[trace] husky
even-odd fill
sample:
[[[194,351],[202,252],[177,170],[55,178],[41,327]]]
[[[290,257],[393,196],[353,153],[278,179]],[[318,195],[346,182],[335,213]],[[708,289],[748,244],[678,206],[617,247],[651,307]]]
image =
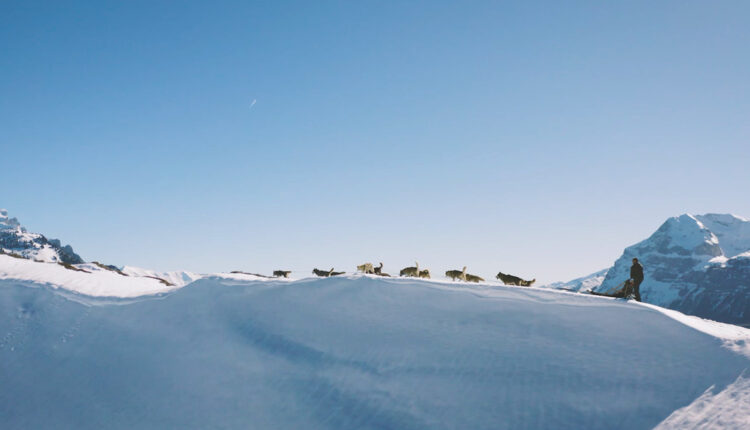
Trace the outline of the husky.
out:
[[[431,272],[427,269],[419,271],[418,277],[420,278],[424,278],[429,279],[431,278],[430,273]]]
[[[451,278],[454,282],[457,278],[458,279],[465,281],[466,281],[466,272],[467,268],[465,265],[461,271],[457,270],[450,270],[445,272],[445,276]]]
[[[281,277],[288,278],[288,277],[291,272],[292,271],[276,270],[273,272],[273,276],[276,277]]]
[[[382,277],[382,272],[383,264],[381,261],[379,264],[379,267],[374,267],[373,269],[373,273],[377,275],[381,275]]]
[[[336,276],[341,275],[346,273],[344,272],[334,272],[332,268],[330,272],[329,271],[329,276]]]
[[[464,279],[468,282],[473,282],[475,283],[482,282],[486,281],[484,279],[478,276],[470,274],[466,274],[466,279]]]
[[[365,263],[357,266],[357,271],[360,271],[366,274],[371,274],[375,273],[372,263]]]
[[[502,282],[506,285],[521,286],[531,286],[535,282],[535,278],[529,281],[520,278],[516,276],[505,274],[499,272],[495,278]]]
[[[327,271],[320,270],[316,268],[314,268],[312,272],[314,274],[320,277],[327,277],[332,276],[333,271],[334,269],[332,268],[331,270]]]
[[[418,277],[419,275],[419,269],[418,262],[415,262],[415,267],[407,267],[401,270],[399,276]]]

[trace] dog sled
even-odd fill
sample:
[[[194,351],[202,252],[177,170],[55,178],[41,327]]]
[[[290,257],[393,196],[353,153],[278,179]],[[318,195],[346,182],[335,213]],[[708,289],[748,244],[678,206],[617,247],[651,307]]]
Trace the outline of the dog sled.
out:
[[[600,292],[590,291],[589,293],[593,295],[609,297],[630,299],[635,297],[634,284],[633,279],[628,279],[622,283],[615,286],[604,292]]]

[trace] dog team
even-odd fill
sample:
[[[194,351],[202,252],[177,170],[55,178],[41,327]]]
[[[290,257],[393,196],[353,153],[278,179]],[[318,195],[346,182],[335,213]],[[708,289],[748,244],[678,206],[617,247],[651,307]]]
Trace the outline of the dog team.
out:
[[[467,273],[467,267],[465,266],[460,270],[447,270],[444,275],[454,281],[458,279],[465,282],[472,282],[476,283],[485,281],[482,277]],[[495,277],[506,285],[521,286],[531,286],[536,280],[525,280],[516,276],[506,274],[499,272]],[[415,262],[415,266],[407,267],[398,272],[400,277],[413,277],[431,279],[430,271],[427,269],[420,270],[418,262]],[[377,267],[368,262],[357,266],[357,272],[386,277],[391,277],[388,273],[382,272],[383,264],[381,261]],[[336,272],[333,267],[329,270],[320,270],[316,268],[311,272],[320,277],[327,277],[341,275],[346,272]],[[273,277],[288,277],[291,271],[277,270],[273,272]]]

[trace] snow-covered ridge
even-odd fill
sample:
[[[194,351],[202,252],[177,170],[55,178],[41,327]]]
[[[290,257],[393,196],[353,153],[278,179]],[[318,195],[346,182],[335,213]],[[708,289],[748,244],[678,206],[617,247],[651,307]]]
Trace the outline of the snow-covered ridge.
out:
[[[724,417],[711,428],[730,428],[750,415],[742,377],[750,359],[726,348],[723,341],[671,319],[657,309],[631,302],[545,289],[355,276],[291,281],[242,280],[209,276],[154,300],[147,298],[119,302],[70,300],[70,296],[46,287],[33,288],[0,279],[0,404],[5,428],[304,428],[495,429],[536,428],[607,429],[674,428],[708,407]],[[706,330],[696,317],[691,323]]]
[[[55,263],[38,262],[26,259],[13,257],[6,255],[0,255],[0,280],[8,280],[24,283],[40,284],[55,288],[59,288],[86,295],[97,297],[114,297],[127,298],[164,293],[180,287],[167,285],[157,279],[132,276],[124,276],[112,271],[104,269],[93,264],[86,264],[71,266],[80,270],[71,269]]]
[[[0,209],[0,250],[22,256],[22,257],[38,261],[49,262],[60,262],[70,264],[77,264],[85,262],[80,256],[75,253],[70,245],[63,246],[59,240],[46,238],[43,234],[28,232],[19,222],[16,218],[10,218],[6,209]]]
[[[69,265],[36,261],[12,255],[0,255],[0,280],[15,281],[22,284],[39,284],[80,294],[93,297],[130,298],[168,293],[203,278],[217,278],[241,281],[255,280],[264,281],[277,280],[274,278],[267,278],[239,273],[222,273],[202,274],[185,271],[158,271],[129,266],[118,268],[94,262]],[[278,281],[292,281],[292,279],[281,279]]]
[[[43,234],[28,232],[16,218],[10,218],[6,209],[0,209],[0,279],[10,279],[23,282],[39,283],[95,297],[102,296],[128,298],[163,293],[186,285],[202,277],[202,275],[185,271],[162,272],[129,266],[117,267],[95,262],[86,262],[74,252],[70,245],[61,246],[60,241],[46,238]]]
[[[293,279],[260,277],[236,272],[226,273],[198,274],[191,272],[162,272],[127,266],[121,270],[113,270],[97,263],[84,263],[67,268],[60,264],[39,262],[0,254],[0,281],[14,281],[23,285],[40,285],[92,297],[131,299],[173,292],[201,279],[212,279],[224,282],[307,283],[314,278]],[[530,297],[541,297],[546,289],[560,290],[549,286],[533,287],[515,287],[505,286],[497,282],[487,282],[476,284],[467,284],[459,281],[400,278],[383,279],[372,275],[352,274],[336,278],[353,281],[363,278],[375,279],[390,284],[417,284],[421,286],[448,291],[469,292],[474,295],[491,299],[519,295]],[[750,358],[750,329],[703,319],[656,306],[644,304],[686,325],[725,341],[727,347]],[[575,296],[561,291],[556,299],[558,303],[577,303]],[[604,276],[607,271],[601,271],[581,279],[580,286]],[[599,296],[583,296],[587,299],[610,300]],[[590,290],[581,289],[575,291],[583,293]]]

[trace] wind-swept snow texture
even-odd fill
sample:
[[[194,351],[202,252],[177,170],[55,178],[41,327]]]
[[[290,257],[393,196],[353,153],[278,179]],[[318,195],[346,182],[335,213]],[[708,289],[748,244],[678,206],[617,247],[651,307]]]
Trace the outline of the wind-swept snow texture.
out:
[[[664,430],[703,429],[708,430],[720,428],[743,429],[750,428],[750,417],[746,414],[750,407],[750,378],[742,375],[734,382],[718,393],[714,393],[714,387],[709,388],[705,393],[689,405],[676,411],[672,414],[655,429]]]
[[[731,386],[750,364],[748,358],[723,346],[722,340],[687,326],[651,308],[619,300],[552,291],[507,287],[467,287],[411,280],[342,277],[290,282],[204,278],[166,295],[135,299],[102,299],[10,280],[0,281],[0,427],[5,429],[60,428],[422,429],[426,428],[467,429],[644,429],[653,427],[677,411],[705,398],[707,388],[719,393]],[[746,403],[735,414],[750,416]]]

